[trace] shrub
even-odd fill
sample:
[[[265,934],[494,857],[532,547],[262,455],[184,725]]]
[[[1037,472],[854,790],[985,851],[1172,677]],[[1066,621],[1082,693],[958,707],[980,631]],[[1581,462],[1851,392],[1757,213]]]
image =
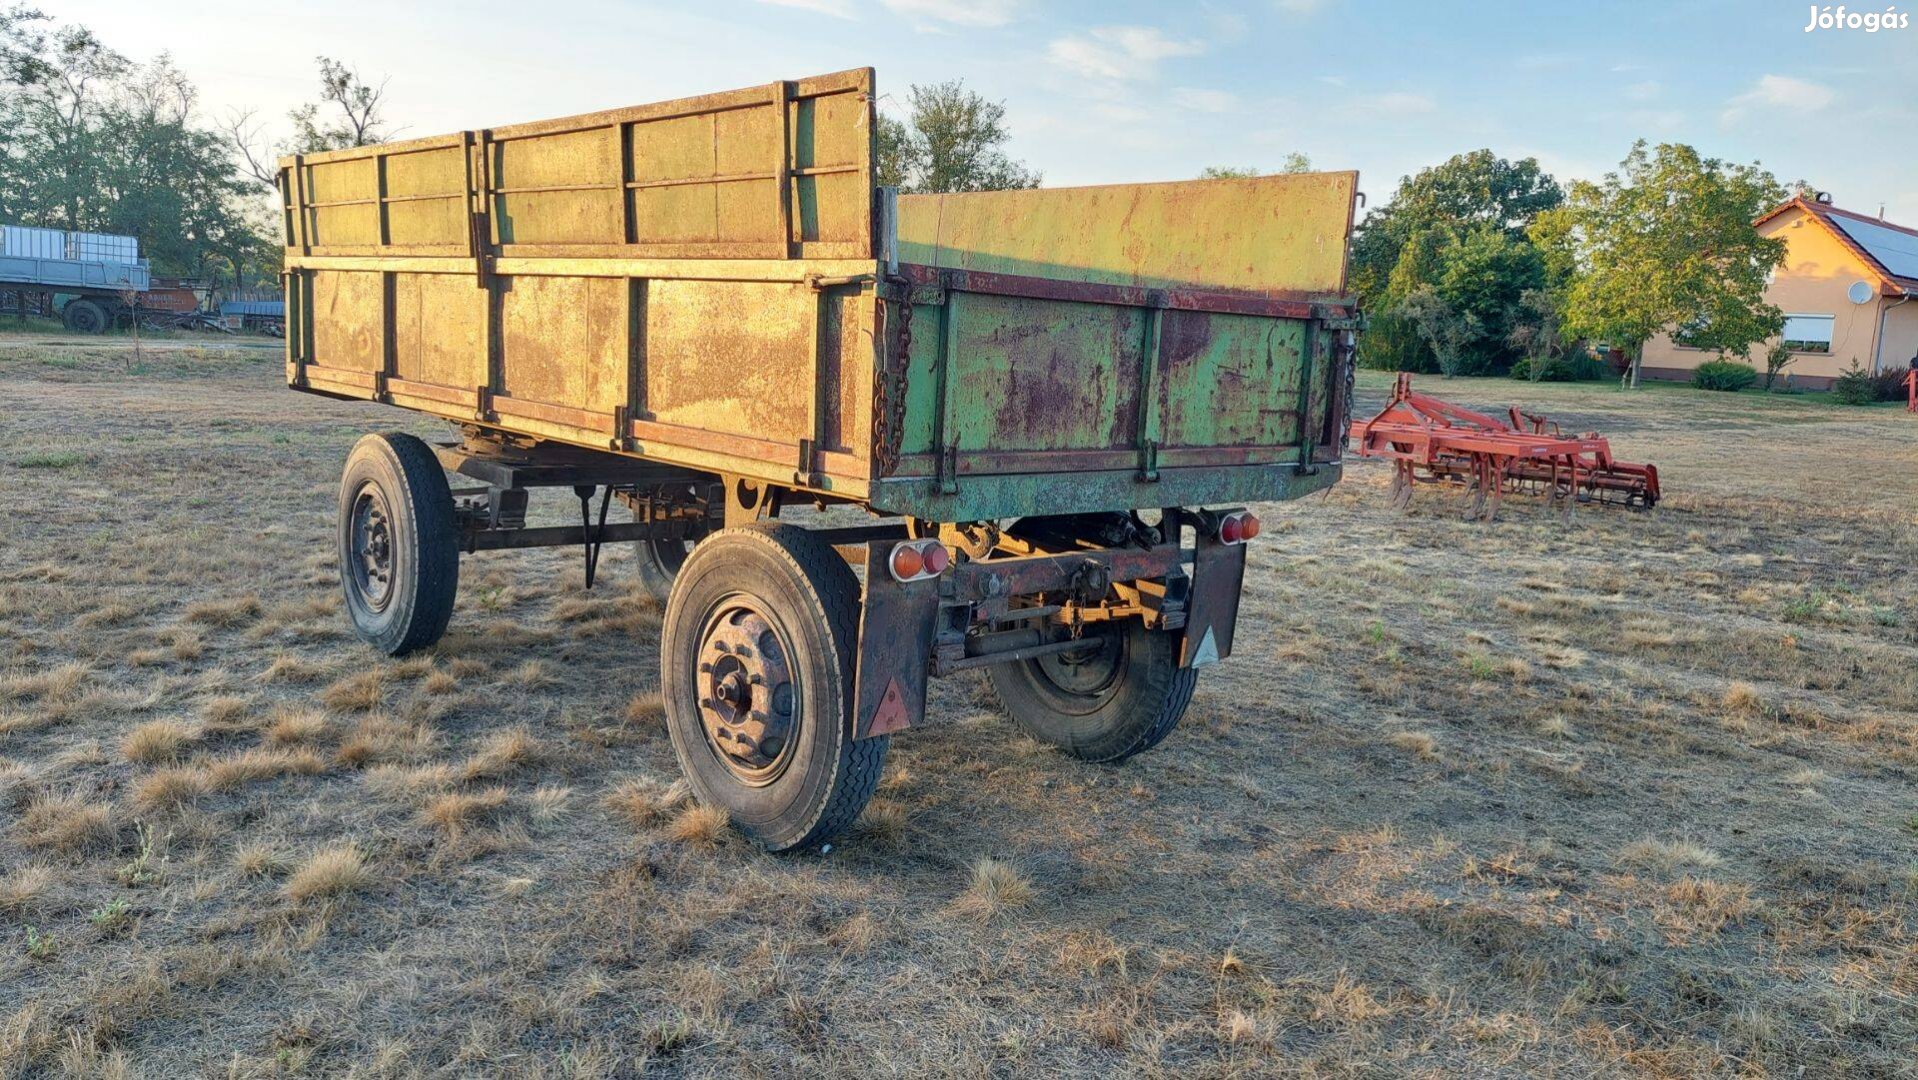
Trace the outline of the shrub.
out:
[[[1890,368],[1871,377],[1877,401],[1906,401],[1907,393],[1904,383],[1907,373],[1906,369]]]
[[[1715,391],[1736,392],[1751,388],[1757,382],[1758,374],[1754,368],[1746,364],[1722,359],[1705,362],[1693,371],[1692,384],[1696,388]]]
[[[1515,379],[1543,382],[1562,382],[1585,381],[1605,378],[1609,372],[1607,365],[1585,354],[1575,353],[1538,359],[1522,358],[1513,364],[1509,374]]]
[[[1766,368],[1764,376],[1764,388],[1769,391],[1773,389],[1778,376],[1794,361],[1795,355],[1781,342],[1769,348],[1765,356]]]
[[[1848,405],[1866,405],[1880,400],[1874,378],[1859,366],[1858,362],[1854,360],[1850,368],[1836,379],[1832,387],[1833,398],[1838,403]]]

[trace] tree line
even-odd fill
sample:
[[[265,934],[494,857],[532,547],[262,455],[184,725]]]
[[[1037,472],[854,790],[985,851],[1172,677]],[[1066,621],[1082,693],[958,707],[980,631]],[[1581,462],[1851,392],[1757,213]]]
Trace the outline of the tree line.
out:
[[[263,140],[249,113],[235,113],[223,127],[201,117],[198,90],[167,54],[136,64],[82,24],[58,25],[37,9],[20,4],[0,10],[0,223],[132,236],[160,275],[207,279],[221,286],[246,288],[275,282],[280,265],[279,226],[272,191],[274,156],[372,143],[387,136],[380,112],[382,92],[336,61],[318,57],[322,85],[318,100],[291,111],[287,139]]]
[[[1644,344],[1661,331],[1675,330],[1687,344],[1740,358],[1782,329],[1783,312],[1763,299],[1768,276],[1784,257],[1784,241],[1760,237],[1751,222],[1791,193],[1763,168],[1703,156],[1685,144],[1639,144],[1603,179],[1562,185],[1530,158],[1510,162],[1485,149],[1462,154],[1403,179],[1397,192],[1356,230],[1351,258],[1352,283],[1371,319],[1359,357],[1369,367],[1453,375],[1523,373],[1535,378],[1571,378],[1590,373],[1593,345],[1619,357],[1634,385]]]
[[[1704,157],[1689,145],[1639,143],[1604,179],[1562,185],[1530,158],[1510,162],[1484,149],[1461,154],[1409,177],[1355,229],[1350,281],[1371,321],[1359,355],[1369,367],[1454,374],[1526,373],[1535,378],[1568,378],[1591,364],[1589,345],[1606,344],[1635,365],[1647,339],[1674,326],[1687,343],[1739,358],[1782,329],[1782,312],[1762,300],[1767,276],[1783,257],[1784,242],[1759,237],[1750,222],[1789,193],[1763,168]],[[38,10],[19,4],[0,11],[0,222],[136,236],[157,271],[241,287],[272,282],[279,268],[278,211],[272,192],[277,155],[367,145],[395,134],[384,115],[384,88],[328,57],[320,57],[318,98],[289,112],[286,138],[268,139],[251,112],[235,111],[217,126],[199,116],[197,89],[166,55],[136,64],[77,23],[56,26]],[[1004,152],[1010,135],[1004,106],[953,81],[908,88],[901,118],[881,110],[876,136],[878,182],[910,191],[935,192],[1037,187],[1042,174]],[[1214,167],[1204,177],[1257,176],[1250,167]],[[1309,159],[1287,154],[1281,172],[1307,171]]]

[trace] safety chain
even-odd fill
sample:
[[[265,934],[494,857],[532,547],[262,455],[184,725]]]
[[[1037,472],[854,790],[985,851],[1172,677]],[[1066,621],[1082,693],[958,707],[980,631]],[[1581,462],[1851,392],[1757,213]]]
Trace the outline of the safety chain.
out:
[[[898,345],[896,355],[890,350],[882,350],[881,359],[882,368],[873,381],[872,423],[873,429],[873,455],[878,477],[890,476],[896,469],[903,439],[913,309],[911,285],[894,278],[902,287],[901,299],[895,304],[899,311]]]

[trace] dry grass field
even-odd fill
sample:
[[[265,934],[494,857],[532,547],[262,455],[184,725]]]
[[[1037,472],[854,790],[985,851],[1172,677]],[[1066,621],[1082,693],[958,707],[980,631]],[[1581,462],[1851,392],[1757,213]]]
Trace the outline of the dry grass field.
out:
[[[356,436],[391,426],[434,433],[418,416],[286,392],[276,351],[73,344],[13,336],[0,349],[0,1075],[185,1076],[1408,1075],[1918,1076],[1918,417],[1790,399],[1431,379],[1427,388],[1473,405],[1523,400],[1662,466],[1669,500],[1654,513],[1581,509],[1574,524],[1516,498],[1492,525],[1462,522],[1459,496],[1422,489],[1404,517],[1385,509],[1385,469],[1356,463],[1329,497],[1263,508],[1235,658],[1204,678],[1188,720],[1159,750],[1118,768],[1082,766],[1017,735],[973,677],[934,687],[935,726],[896,738],[883,790],[857,830],[827,852],[769,858],[684,801],[656,700],[658,612],[635,591],[623,551],[586,592],[575,552],[490,553],[466,560],[454,630],[427,656],[385,662],[346,635],[330,532],[338,469]]]

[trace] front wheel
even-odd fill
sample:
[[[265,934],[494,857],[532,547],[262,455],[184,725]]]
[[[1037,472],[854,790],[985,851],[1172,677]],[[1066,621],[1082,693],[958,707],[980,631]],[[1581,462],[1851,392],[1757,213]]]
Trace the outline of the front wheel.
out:
[[[850,716],[860,596],[859,582],[834,550],[799,527],[774,523],[723,530],[694,547],[675,577],[662,628],[661,665],[668,729],[680,766],[699,801],[725,809],[739,829],[769,851],[783,851],[821,843],[848,827],[867,805],[883,769],[889,738],[852,739]]]
[[[1188,707],[1196,684],[1197,670],[1180,667],[1175,635],[1148,629],[1142,621],[1134,619],[1093,625],[1085,630],[1083,648],[995,665],[988,669],[989,680],[1003,707],[1019,727],[1034,738],[1087,762],[1115,763],[1156,746],[1175,728]]]
[[[364,436],[354,445],[343,472],[339,500],[338,553],[346,610],[357,635],[387,655],[399,656],[431,645],[443,635],[455,603],[459,567],[458,536],[449,484],[435,455],[420,438],[400,433]]]

